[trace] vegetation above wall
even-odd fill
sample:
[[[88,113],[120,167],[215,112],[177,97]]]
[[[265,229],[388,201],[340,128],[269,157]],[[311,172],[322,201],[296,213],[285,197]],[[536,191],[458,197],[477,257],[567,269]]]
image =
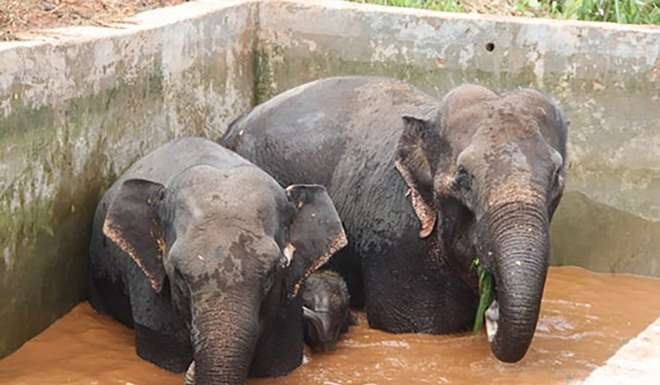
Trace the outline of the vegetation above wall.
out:
[[[536,0],[348,0],[359,3],[367,3],[403,7],[410,7],[449,12],[471,12],[515,16],[521,16],[590,21],[612,22],[628,24],[651,24],[660,25],[660,0],[552,0],[548,1]]]

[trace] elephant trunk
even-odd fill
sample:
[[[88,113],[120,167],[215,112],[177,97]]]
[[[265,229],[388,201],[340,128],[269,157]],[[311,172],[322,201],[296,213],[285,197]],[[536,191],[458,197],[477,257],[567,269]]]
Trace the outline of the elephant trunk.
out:
[[[537,324],[548,265],[549,249],[549,240],[547,211],[542,203],[533,204],[516,202],[503,205],[492,212],[489,218],[489,231],[492,237],[494,260],[493,268],[496,290],[496,300],[486,312],[486,324],[492,351],[499,360],[506,362],[516,362],[522,359],[530,346]]]
[[[187,377],[194,377],[194,384],[199,385],[241,385],[246,381],[259,333],[258,318],[258,307],[236,302],[230,304],[226,301],[204,307],[197,316],[193,316],[192,333],[192,340],[194,351],[194,365],[189,370]],[[186,383],[191,382],[187,378]]]

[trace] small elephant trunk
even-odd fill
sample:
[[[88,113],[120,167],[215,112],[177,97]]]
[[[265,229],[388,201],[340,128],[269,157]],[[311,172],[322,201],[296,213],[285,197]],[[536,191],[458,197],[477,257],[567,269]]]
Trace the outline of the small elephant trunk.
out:
[[[506,362],[516,362],[522,359],[530,346],[537,324],[548,265],[549,247],[548,221],[547,212],[543,205],[534,205],[517,203],[504,206],[491,216],[490,226],[495,252],[494,274],[496,285],[496,302],[487,313],[487,325],[493,353],[500,360]]]
[[[186,383],[193,383],[197,385],[241,385],[246,381],[259,333],[258,318],[258,311],[253,307],[239,303],[229,304],[225,301],[214,306],[205,306],[201,314],[194,316],[192,328],[192,341],[194,349],[194,361],[186,376]]]

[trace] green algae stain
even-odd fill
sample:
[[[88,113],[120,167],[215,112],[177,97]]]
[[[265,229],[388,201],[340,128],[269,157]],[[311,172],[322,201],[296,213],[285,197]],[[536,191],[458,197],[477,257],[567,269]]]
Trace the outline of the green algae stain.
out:
[[[275,69],[271,62],[271,58],[282,51],[276,46],[268,46],[270,47],[255,48],[252,61],[252,69],[254,76],[254,105],[260,104],[272,98],[278,91],[275,86]]]
[[[185,135],[219,136],[225,130],[208,125],[229,117],[251,101],[253,76],[250,60],[254,53],[243,44],[252,45],[254,32],[243,34],[230,53],[238,53],[235,61],[227,54],[223,60],[207,54],[200,55],[190,67],[169,77],[165,76],[160,56],[144,57],[145,62],[154,64],[136,74],[121,59],[115,63],[115,81],[110,89],[94,94],[95,90],[84,71],[74,71],[66,74],[81,93],[94,95],[60,100],[41,108],[34,108],[21,98],[29,88],[17,82],[2,97],[9,97],[10,116],[0,116],[0,293],[0,357],[9,353],[43,329],[85,297],[88,247],[94,211],[101,194],[134,161],[168,140]],[[82,49],[68,59],[67,68],[94,67],[94,47]],[[235,97],[235,91],[245,100],[222,100]],[[228,105],[215,105],[219,101]]]
[[[162,115],[162,75],[156,74],[130,85],[120,85],[100,95],[70,99],[61,106],[35,110],[25,107],[0,120],[0,148],[9,149],[0,155],[0,159],[10,169],[0,170],[8,181],[0,191],[0,293],[0,353],[0,357],[9,353],[54,321],[86,296],[88,247],[94,210],[101,194],[122,170],[117,168],[112,153],[122,151],[120,140],[127,138],[140,142],[149,140],[152,128],[148,122]],[[127,165],[157,144],[139,146],[139,153],[127,154],[130,159],[123,159],[121,165]]]

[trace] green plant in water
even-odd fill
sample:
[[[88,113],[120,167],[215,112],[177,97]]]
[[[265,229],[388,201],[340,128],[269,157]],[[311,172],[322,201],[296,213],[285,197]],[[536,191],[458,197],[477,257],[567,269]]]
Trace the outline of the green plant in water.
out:
[[[480,263],[479,259],[475,258],[472,263],[472,269],[478,274],[479,290],[479,301],[477,311],[474,322],[473,331],[475,332],[479,332],[483,329],[485,312],[488,308],[494,299],[494,287],[492,274],[487,271]]]

